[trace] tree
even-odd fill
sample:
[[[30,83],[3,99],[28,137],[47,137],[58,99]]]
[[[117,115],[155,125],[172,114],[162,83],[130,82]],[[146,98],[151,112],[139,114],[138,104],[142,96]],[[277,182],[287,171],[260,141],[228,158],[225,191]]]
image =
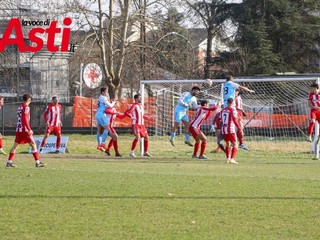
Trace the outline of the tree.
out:
[[[156,17],[159,23],[155,32],[155,38],[156,40],[154,44],[155,49],[157,58],[155,62],[156,62],[158,66],[180,77],[188,78],[192,77],[195,67],[196,62],[195,61],[195,47],[191,41],[189,32],[186,28],[182,26],[182,22],[185,18],[184,14],[179,12],[175,7],[170,7],[165,15],[160,14]]]
[[[279,62],[279,58],[273,51],[273,46],[268,34],[268,26],[266,25],[265,14],[265,1],[255,0],[253,1],[245,1],[236,12],[235,16],[239,16],[238,27],[237,33],[235,39],[237,50],[235,54],[242,67],[239,69],[241,74],[250,75],[259,73],[260,74],[274,73]],[[244,53],[249,53],[249,56],[243,56]],[[246,51],[242,50],[246,49]]]
[[[243,63],[245,67],[242,72],[244,74],[271,74],[275,72],[285,72],[292,71],[299,72],[318,71],[316,64],[320,56],[320,52],[318,48],[320,27],[319,9],[320,3],[316,0],[305,1],[303,0],[287,0],[279,1],[273,0],[267,1],[253,0],[244,0],[234,12],[233,16],[238,28],[237,34],[235,40],[236,46],[238,50],[237,60],[241,59],[241,53],[245,52],[249,55],[246,58],[247,62]]]
[[[192,12],[194,12],[196,16],[200,17],[201,21],[207,29],[207,47],[205,63],[204,72],[204,78],[210,78],[210,71],[209,66],[214,62],[212,44],[214,37],[220,37],[226,41],[225,27],[224,23],[231,17],[229,14],[232,9],[239,4],[233,3],[228,3],[223,0],[218,0],[204,1],[194,2],[186,0],[187,5],[188,5]]]
[[[91,51],[95,51],[99,58],[105,78],[103,80],[103,85],[107,85],[110,98],[118,98],[122,80],[122,73],[126,56],[126,52],[130,44],[126,40],[128,32],[128,27],[130,20],[131,8],[132,0],[112,0],[108,2],[101,0],[93,1],[83,1],[71,0],[64,5],[64,10],[71,13],[76,21],[75,23],[79,28],[88,30],[88,34],[83,42],[81,47],[86,49],[89,54]],[[98,51],[94,50],[96,46],[100,50]]]

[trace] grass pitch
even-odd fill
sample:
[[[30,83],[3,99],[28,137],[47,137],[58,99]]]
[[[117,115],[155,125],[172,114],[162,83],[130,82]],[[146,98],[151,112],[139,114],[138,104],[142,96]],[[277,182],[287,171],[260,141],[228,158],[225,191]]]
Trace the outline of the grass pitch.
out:
[[[314,161],[309,153],[310,147],[309,143],[259,143],[247,142],[251,149],[248,153],[240,149],[237,159],[240,165],[234,166],[225,164],[224,154],[208,153],[216,146],[211,142],[206,155],[213,160],[203,161],[191,158],[192,148],[178,142],[176,147],[172,147],[168,141],[151,141],[150,151],[155,156],[150,159],[141,157],[133,159],[128,156],[131,138],[127,138],[120,143],[121,153],[126,156],[121,159],[106,157],[95,149],[95,136],[70,135],[69,154],[54,155],[50,154],[41,155],[42,161],[47,163],[48,167],[41,169],[35,168],[32,155],[23,153],[28,149],[22,146],[15,159],[16,169],[4,169],[6,156],[0,156],[3,161],[3,168],[0,168],[0,225],[1,239],[319,239],[320,210],[319,161]],[[10,147],[14,138],[7,137],[4,144]]]

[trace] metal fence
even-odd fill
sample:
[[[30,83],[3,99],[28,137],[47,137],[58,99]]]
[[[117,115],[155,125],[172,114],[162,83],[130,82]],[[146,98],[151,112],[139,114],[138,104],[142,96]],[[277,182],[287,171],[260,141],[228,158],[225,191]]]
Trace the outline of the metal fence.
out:
[[[1,127],[1,131],[3,135],[15,135],[15,129],[17,121],[17,111],[18,107],[23,103],[21,102],[5,102],[5,103],[1,110],[0,119]],[[31,110],[30,115],[30,123],[33,130],[35,134],[43,134],[45,129],[45,123],[43,117],[44,112],[48,103],[46,102],[31,102],[30,107]],[[80,128],[72,128],[73,112],[73,102],[69,103],[60,103],[62,106],[62,129],[67,131],[74,132],[78,132],[91,133],[95,131],[94,127],[82,129]]]

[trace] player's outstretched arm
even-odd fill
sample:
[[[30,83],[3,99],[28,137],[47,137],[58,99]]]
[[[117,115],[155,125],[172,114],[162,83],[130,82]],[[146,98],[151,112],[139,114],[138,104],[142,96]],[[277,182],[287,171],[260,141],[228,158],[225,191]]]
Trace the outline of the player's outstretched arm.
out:
[[[242,90],[252,93],[256,92],[255,91],[243,86],[239,85],[239,88]]]

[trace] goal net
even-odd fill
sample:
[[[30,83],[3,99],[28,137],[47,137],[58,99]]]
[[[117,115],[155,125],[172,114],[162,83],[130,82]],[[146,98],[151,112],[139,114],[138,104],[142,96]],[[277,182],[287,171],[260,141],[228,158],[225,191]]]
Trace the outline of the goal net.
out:
[[[307,130],[309,123],[309,111],[307,98],[310,91],[310,85],[315,82],[319,83],[320,77],[316,76],[302,76],[298,77],[251,78],[236,78],[235,82],[239,84],[255,91],[255,93],[242,92],[243,107],[246,114],[244,118],[244,125],[245,141],[305,141]],[[207,99],[211,103],[222,102],[222,86],[226,79],[213,79],[211,87],[207,84],[207,80],[145,80],[141,81],[141,92],[146,113],[150,118],[145,122],[150,135],[158,140],[169,141],[169,137],[174,121],[173,117],[174,108],[180,96],[184,92],[189,92],[194,85],[201,87],[201,92],[197,98],[198,100]],[[202,130],[207,136],[209,141],[215,141],[215,135],[210,131],[214,114],[212,114],[209,119],[204,122],[202,126]],[[184,127],[182,123],[177,133],[177,138],[176,142],[183,144]],[[192,120],[196,111],[195,109],[189,109],[188,114],[190,121]]]

